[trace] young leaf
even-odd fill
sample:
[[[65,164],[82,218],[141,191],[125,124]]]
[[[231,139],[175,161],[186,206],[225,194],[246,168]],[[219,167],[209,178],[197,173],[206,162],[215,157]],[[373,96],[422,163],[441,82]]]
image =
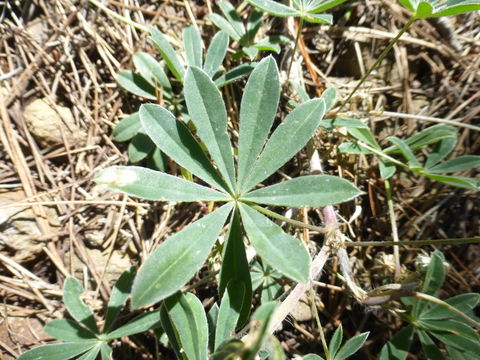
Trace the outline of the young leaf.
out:
[[[259,255],[269,265],[281,273],[295,281],[306,284],[309,280],[310,270],[310,256],[304,245],[297,239],[285,233],[280,227],[264,216],[249,206],[239,202],[239,206],[243,223],[249,239]]]
[[[119,328],[105,335],[106,340],[112,340],[118,338],[130,336],[135,334],[144,332],[150,329],[160,326],[160,314],[158,310],[149,313],[143,314],[135,318]]]
[[[172,73],[178,80],[183,81],[183,77],[185,70],[173,48],[162,33],[158,29],[154,27],[150,26],[149,28],[150,34],[150,38],[155,45],[165,61],[165,62]]]
[[[201,147],[184,124],[180,123],[169,111],[160,106],[152,104],[145,104],[140,107],[139,115],[143,127],[154,143],[166,154],[171,157],[180,165],[211,185],[226,191],[227,187],[205,154]]]
[[[379,165],[380,175],[382,179],[388,179],[393,176],[396,170],[396,166],[393,164],[389,162],[382,159],[379,159]]]
[[[217,27],[223,31],[228,34],[229,37],[238,42],[240,41],[241,37],[241,35],[237,33],[235,29],[226,19],[221,16],[217,14],[213,13],[208,16],[208,19],[214,23]]]
[[[452,159],[448,160],[440,164],[435,165],[428,170],[431,173],[449,173],[458,172],[471,169],[480,166],[480,156],[474,155],[465,155]]]
[[[343,329],[342,324],[340,324],[335,331],[330,341],[328,349],[330,357],[336,358],[335,357],[335,356],[339,349],[342,343],[343,337]]]
[[[314,1],[309,1],[306,9],[310,12],[314,13],[323,12],[332,8],[346,1],[347,0],[312,0]]]
[[[424,166],[427,171],[432,167],[433,167],[446,157],[455,148],[457,141],[456,136],[449,138],[445,138],[436,143],[435,144],[431,152],[428,156]]]
[[[204,67],[204,71],[212,78],[219,70],[225,57],[228,47],[229,40],[227,32],[221,31],[216,33],[211,42],[206,55]]]
[[[398,138],[394,136],[390,136],[392,137],[388,137],[388,140],[396,145],[400,150],[400,151],[405,158],[408,162],[410,168],[421,168],[420,164],[411,150],[405,142]]]
[[[245,29],[242,21],[236,12],[236,11],[232,4],[228,1],[220,1],[219,6],[222,12],[227,20],[234,30],[238,35],[241,39],[245,34]]]
[[[59,340],[70,342],[76,342],[95,339],[96,337],[93,333],[77,324],[77,323],[67,319],[56,319],[47,323],[44,328],[45,332],[49,335]]]
[[[419,338],[422,348],[424,352],[428,357],[428,359],[433,360],[445,360],[445,358],[442,353],[439,349],[438,345],[434,343],[434,342],[429,336],[426,332],[420,329],[417,329],[417,334]]]
[[[414,325],[408,325],[394,335],[394,337],[387,343],[383,346],[380,353],[379,360],[402,360],[406,359],[413,339],[414,329]]]
[[[225,201],[229,199],[228,195],[195,183],[161,172],[142,167],[134,166],[114,166],[106,169],[99,173],[94,180],[98,183],[106,185],[110,188],[115,190],[119,190],[133,196],[139,197],[143,199],[159,201]]]
[[[448,139],[456,139],[456,131],[455,127],[447,125],[436,125],[427,128],[403,141],[412,151],[414,151],[421,149],[431,144],[437,143],[443,140]],[[383,150],[387,154],[400,153],[401,151],[397,145],[393,145]]]
[[[249,4],[263,11],[276,16],[281,17],[298,16],[301,14],[297,10],[293,9],[273,0],[248,0]]]
[[[433,7],[429,2],[425,1],[420,1],[420,2],[417,7],[415,16],[422,19],[427,18],[431,16],[433,12]]]
[[[357,352],[363,345],[365,342],[369,334],[369,332],[365,332],[350,339],[343,345],[335,356],[334,360],[342,360],[346,359]]]
[[[244,303],[245,291],[245,286],[243,282],[236,282],[233,280],[228,283],[226,290],[223,295],[217,320],[215,336],[215,349],[218,349],[220,345],[226,340],[231,337],[236,327]]]
[[[140,270],[134,281],[132,292],[132,306],[136,308],[152,304],[161,300],[175,292],[188,281],[203,264],[218,236],[232,208],[232,204],[228,203],[212,213],[191,224],[186,228],[167,239],[152,253]]]
[[[444,263],[445,259],[443,253],[437,250],[435,250],[432,254],[425,278],[422,287],[421,292],[430,295],[434,295],[444,282],[445,278],[445,272]],[[416,305],[412,311],[414,317],[418,318],[423,309],[427,306],[427,301],[418,301]]]
[[[259,189],[242,196],[243,199],[257,203],[281,206],[296,207],[321,207],[348,201],[361,194],[360,190],[347,180],[335,176],[325,175],[311,175],[296,178]]]
[[[165,304],[170,318],[176,330],[179,343],[189,360],[206,360],[208,349],[208,328],[207,319],[202,304],[198,298],[188,292],[184,294],[177,294],[165,300]]]
[[[119,278],[116,282],[114,286],[107,306],[107,310],[105,318],[105,322],[103,332],[108,332],[125,304],[131,292],[131,290],[136,271],[135,267],[131,267],[131,268],[123,272]]]
[[[250,76],[244,91],[241,103],[240,112],[240,127],[238,157],[238,183],[240,188],[249,171],[252,163],[255,161],[264,145],[274,120],[277,111],[280,95],[279,73],[275,62],[273,58],[270,56],[261,61],[255,68]]]
[[[71,342],[51,344],[38,347],[28,351],[21,355],[17,360],[66,360],[70,359],[87,351],[92,348],[97,344],[96,340],[92,341]]]
[[[439,17],[456,15],[464,13],[469,12],[480,10],[480,0],[449,0],[437,6],[433,15],[433,17]]]
[[[224,74],[219,77],[215,80],[215,85],[219,88],[238,80],[246,76],[251,73],[256,65],[256,63],[245,63],[236,67]]]
[[[198,31],[194,26],[189,26],[184,28],[183,33],[183,39],[185,54],[186,61],[188,66],[193,66],[202,67],[202,58],[203,52],[202,50],[203,44],[200,33]]]
[[[116,80],[123,88],[132,93],[138,96],[148,99],[152,100],[156,100],[155,92],[155,88],[141,76],[132,72],[128,70],[121,70],[117,75]]]
[[[171,85],[165,72],[163,68],[158,61],[154,59],[151,55],[142,52],[138,52],[133,55],[133,61],[136,69],[142,76],[146,80],[155,88],[155,86],[162,87],[168,91],[171,91]]]
[[[371,132],[369,128],[348,128],[348,133],[357,139],[365,143],[371,147],[377,150],[381,150],[381,148],[374,136]]]
[[[252,165],[252,169],[240,189],[240,193],[244,193],[265,179],[273,173],[299,151],[308,141],[318,126],[325,112],[325,102],[321,99],[313,99],[302,104],[293,110],[277,128],[271,136],[262,152],[256,162]]]
[[[128,116],[124,118],[118,123],[113,131],[113,139],[118,142],[122,142],[127,141],[134,137],[139,131],[142,128],[139,117],[138,112]]]
[[[146,135],[141,129],[133,138],[129,144],[128,149],[128,154],[129,158],[132,163],[137,163],[141,161],[147,157],[151,153],[155,147],[155,145],[150,139],[147,134]]]
[[[185,86],[184,88],[185,98],[190,116],[197,129],[197,133],[205,144],[212,158],[215,162],[221,174],[231,190],[235,188],[235,174],[233,156],[231,145],[227,132],[227,115],[224,102],[218,89],[213,82],[203,70],[190,66],[185,76]]]
[[[93,333],[98,334],[99,332],[97,325],[94,318],[92,310],[88,306],[84,304],[80,297],[84,290],[80,282],[76,279],[72,277],[68,277],[65,281],[63,291],[63,301],[68,311],[73,318],[79,322],[83,323],[86,327],[92,331]]]
[[[222,264],[219,283],[219,296],[223,297],[228,283],[233,282],[243,285],[244,291],[243,302],[238,321],[238,326],[242,326],[247,320],[250,312],[252,301],[252,283],[250,277],[249,266],[243,241],[243,232],[240,223],[240,219],[238,209],[232,213],[232,217],[222,256]]]

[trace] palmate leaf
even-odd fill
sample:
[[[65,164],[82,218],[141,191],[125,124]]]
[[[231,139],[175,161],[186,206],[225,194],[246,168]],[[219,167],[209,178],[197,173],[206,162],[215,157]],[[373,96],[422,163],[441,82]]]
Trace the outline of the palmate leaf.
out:
[[[245,229],[249,239],[257,252],[266,263],[287,277],[295,281],[303,283],[308,283],[310,272],[310,256],[304,245],[300,241],[294,237],[285,233],[281,228],[266,217],[247,205],[239,202],[239,207]]]
[[[238,181],[240,187],[250,169],[252,163],[255,161],[264,145],[274,120],[277,111],[280,95],[279,73],[273,57],[269,56],[261,61],[256,67],[250,76],[244,91],[241,103],[240,112],[240,127],[238,157]]]
[[[119,190],[130,195],[149,200],[160,201],[225,201],[229,199],[228,195],[195,183],[161,172],[142,167],[134,166],[114,166],[106,169],[99,173],[94,180],[98,183],[106,185],[112,189]]]
[[[252,167],[251,171],[242,184],[239,184],[239,192],[243,194],[275,172],[280,167],[293,157],[301,148],[303,148],[317,128],[325,112],[325,104],[322,98],[308,101],[300,105],[293,110],[275,130],[266,144],[263,151]]]
[[[227,115],[224,102],[218,88],[204,71],[195,67],[189,67],[185,76],[185,85],[184,90],[188,111],[197,129],[197,133],[204,143],[228,186],[230,190],[234,191],[235,187],[235,175],[233,155],[230,140],[227,133]]]
[[[284,182],[259,189],[242,196],[242,199],[257,203],[281,206],[298,207],[322,207],[328,205],[336,204],[350,200],[361,194],[361,191],[348,181],[339,177],[327,175],[312,175],[295,178]]]
[[[132,306],[136,308],[152,304],[161,300],[174,293],[189,280],[204,263],[224,224],[233,206],[229,203],[212,213],[191,224],[186,228],[165,240],[150,256],[140,270],[134,281],[132,292]]]
[[[220,189],[227,190],[227,186],[209,160],[199,144],[184,124],[176,120],[175,118],[169,111],[158,105],[151,104],[141,105],[139,113],[141,122],[143,127],[155,144],[166,154],[172,158],[180,165],[188,170],[192,173],[208,183]]]

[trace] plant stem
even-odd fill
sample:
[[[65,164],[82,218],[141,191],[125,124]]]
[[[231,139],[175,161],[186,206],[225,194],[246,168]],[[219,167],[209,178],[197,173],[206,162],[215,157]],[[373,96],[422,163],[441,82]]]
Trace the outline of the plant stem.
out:
[[[281,215],[277,213],[257,205],[254,205],[250,204],[249,206],[262,213],[266,215],[277,219],[288,223],[296,227],[304,228],[322,233],[322,234],[326,232],[326,230],[324,227],[320,227],[309,224],[299,221],[288,218]]]
[[[418,292],[416,292],[413,296],[417,298],[432,302],[441,306],[445,308],[464,319],[469,322],[478,329],[480,329],[480,323],[471,318],[453,306],[443,301],[442,300],[430,295]]]
[[[301,34],[303,27],[304,19],[302,18],[300,18],[299,25],[298,24],[297,34],[295,40],[295,42],[292,55],[287,72],[287,82],[288,82],[292,66],[294,60],[298,45]]]
[[[400,31],[389,43],[367,72],[366,72],[339,108],[338,112],[340,112],[344,107],[351,99],[356,92],[365,81],[368,77],[378,66],[384,59],[403,34],[406,32],[416,19],[413,15]]]
[[[384,184],[386,192],[387,202],[388,208],[391,227],[393,240],[397,244],[399,241],[398,232],[396,222],[395,214],[393,204],[392,194],[390,182],[388,179],[385,179]],[[400,275],[401,271],[400,265],[399,246],[394,246],[393,251],[394,253],[395,271],[396,276]]]
[[[434,246],[439,245],[465,244],[472,243],[480,243],[480,237],[473,237],[469,238],[460,238],[438,239],[424,240],[402,241],[379,241],[357,242],[345,242],[343,246],[350,247],[357,246],[361,247],[376,246],[382,247],[389,246],[396,246],[400,245],[407,246],[421,246],[430,245]]]

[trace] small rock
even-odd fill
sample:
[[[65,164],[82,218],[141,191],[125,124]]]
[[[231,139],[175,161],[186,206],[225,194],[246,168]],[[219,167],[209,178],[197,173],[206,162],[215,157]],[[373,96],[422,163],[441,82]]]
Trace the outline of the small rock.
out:
[[[0,251],[4,251],[13,254],[12,258],[17,262],[22,262],[33,259],[36,254],[40,252],[44,244],[34,239],[42,235],[37,223],[35,215],[30,207],[15,205],[15,203],[25,198],[25,194],[20,191],[0,194]],[[52,208],[46,208],[46,212],[47,218],[51,226],[58,227],[60,224],[56,211]]]
[[[87,136],[86,132],[81,129],[76,125],[70,109],[57,105],[55,108],[47,98],[35,100],[26,107],[23,114],[25,120],[28,128],[40,145],[45,146],[59,144],[64,144],[61,128],[69,145],[78,145],[82,146],[86,141]]]

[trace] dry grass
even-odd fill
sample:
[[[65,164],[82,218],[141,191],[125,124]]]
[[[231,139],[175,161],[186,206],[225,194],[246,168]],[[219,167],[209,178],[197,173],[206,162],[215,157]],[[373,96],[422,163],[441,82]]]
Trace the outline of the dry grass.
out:
[[[139,101],[120,90],[114,79],[120,69],[131,68],[131,54],[140,50],[155,53],[143,34],[107,16],[83,1],[64,0],[35,0],[31,2],[3,1],[4,17],[0,24],[1,41],[0,62],[0,138],[0,197],[1,231],[15,225],[2,214],[15,206],[27,218],[29,229],[23,238],[27,245],[21,250],[8,244],[7,233],[0,235],[0,347],[3,359],[15,358],[29,347],[52,340],[41,330],[43,322],[66,315],[61,299],[63,280],[71,275],[81,279],[87,289],[86,301],[101,312],[108,297],[113,279],[129,265],[139,265],[166,236],[180,229],[201,214],[203,206],[144,202],[98,188],[90,179],[100,168],[128,162],[125,145],[112,142],[111,135],[114,126],[123,116],[137,109]],[[453,19],[453,37],[442,35],[442,25],[419,20],[394,50],[391,56],[350,104],[348,111],[365,119],[381,140],[390,135],[406,137],[432,124],[433,118],[447,119],[459,124],[480,125],[480,15],[475,13]],[[400,7],[388,1],[368,1],[354,5],[348,17],[340,17],[333,27],[308,27],[304,32],[300,48],[305,79],[311,95],[320,94],[323,88],[334,86],[344,98],[358,78],[409,17]],[[401,239],[433,239],[477,236],[480,228],[480,196],[476,193],[452,188],[402,172],[394,182],[395,211]],[[337,134],[319,133],[316,144],[329,172],[339,174],[357,184],[367,194],[351,204],[338,207],[339,214],[347,220],[358,206],[362,212],[350,225],[354,241],[378,241],[391,238],[383,184],[370,157],[347,157],[335,151],[341,138]],[[353,302],[338,280],[328,272],[321,279],[323,286],[317,288],[318,306],[328,335],[342,321],[347,337],[366,330],[374,330],[361,356],[372,360],[388,333],[396,330],[400,324],[389,312],[366,310]],[[194,18],[201,29],[211,34],[213,28],[203,17],[215,5],[210,1],[189,2],[179,1],[156,2],[145,0],[110,1],[111,9],[141,24],[154,24],[174,37]],[[62,141],[56,144],[42,145],[25,121],[24,110],[33,100],[47,98],[57,112],[61,105],[71,110],[75,126],[86,134],[83,144],[76,144],[67,136],[66,122],[61,122]],[[479,291],[480,259],[478,245],[441,246],[452,266],[442,295]],[[350,251],[357,280],[364,288],[374,287],[393,275],[387,261],[392,249],[356,248]],[[312,321],[298,323],[292,319],[278,335],[289,355],[321,350],[316,327]],[[138,336],[116,346],[115,359],[154,358],[152,338]],[[478,129],[458,126],[459,141],[454,154],[480,154]],[[410,269],[416,255],[432,249],[401,248],[402,263]],[[215,295],[215,283],[208,283],[198,290],[205,304],[212,304]],[[285,171],[302,172],[309,162],[303,155]],[[316,209],[303,212],[302,220],[320,224],[321,217]],[[242,91],[232,89],[233,106]],[[422,119],[406,118],[403,114],[422,114]],[[162,358],[172,356],[165,348],[159,348]],[[378,115],[380,107],[389,111],[389,115]],[[330,270],[338,271],[335,260]],[[288,32],[289,25],[278,25]],[[340,7],[338,15],[346,14]]]

